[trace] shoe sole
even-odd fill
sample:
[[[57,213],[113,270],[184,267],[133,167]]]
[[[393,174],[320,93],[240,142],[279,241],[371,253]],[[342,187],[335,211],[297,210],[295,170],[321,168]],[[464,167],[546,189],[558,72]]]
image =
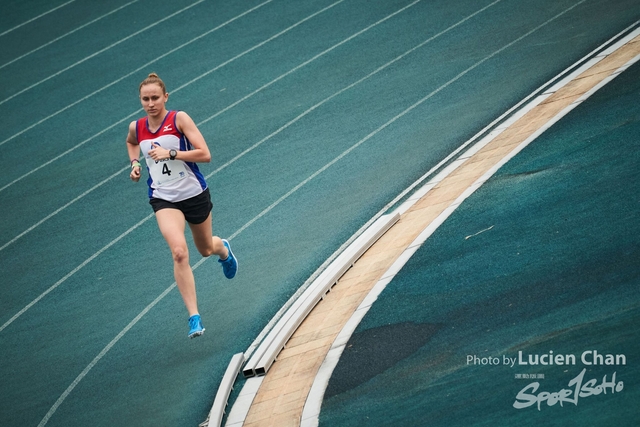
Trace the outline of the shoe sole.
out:
[[[204,327],[201,331],[197,331],[192,333],[187,336],[190,338],[194,338],[203,335],[203,334],[205,331]]]

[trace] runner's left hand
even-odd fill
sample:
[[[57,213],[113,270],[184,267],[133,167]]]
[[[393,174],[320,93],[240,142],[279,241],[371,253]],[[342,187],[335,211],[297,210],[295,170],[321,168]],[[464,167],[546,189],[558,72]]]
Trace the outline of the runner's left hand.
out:
[[[170,159],[170,155],[169,150],[162,147],[157,143],[154,143],[151,150],[149,150],[148,154],[154,161],[158,161]]]

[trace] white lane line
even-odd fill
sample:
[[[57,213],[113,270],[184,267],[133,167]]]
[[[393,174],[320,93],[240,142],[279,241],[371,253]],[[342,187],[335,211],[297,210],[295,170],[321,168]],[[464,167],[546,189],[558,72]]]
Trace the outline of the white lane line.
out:
[[[400,13],[413,6],[423,0],[417,0],[363,29],[316,55],[285,73],[238,100],[199,123],[199,125],[203,124],[213,119],[248,99],[279,81],[309,64],[344,44],[361,35],[367,31],[388,20]]]
[[[96,22],[104,18],[117,12],[122,9],[127,7],[132,4],[137,2],[140,0],[133,0],[105,14],[62,35],[22,55],[0,66],[0,70],[1,69],[26,57],[56,42]]]
[[[76,0],[71,0],[54,8],[37,16],[26,21],[12,28],[1,33],[0,32],[0,37],[1,37],[15,30],[36,20],[61,8],[69,4],[74,2]]]
[[[318,55],[277,78],[222,110],[197,124],[199,126],[228,110],[236,106],[245,100],[278,81],[284,77],[299,69],[342,44],[367,30],[422,0],[416,0],[410,5],[405,7],[380,21],[337,44]],[[97,184],[93,187],[44,218],[0,247],[1,251],[49,219],[116,176],[118,174],[129,168],[122,169],[115,174]],[[136,115],[143,110],[139,109],[133,113],[99,132],[86,140],[46,162],[38,167],[33,169],[27,173],[1,188],[1,191],[27,176],[68,154],[80,146],[85,144],[91,140]],[[228,166],[243,155],[249,151],[246,151],[218,169],[208,176],[209,177]],[[255,48],[255,47],[238,56],[238,57],[247,53]],[[187,85],[184,85],[175,90],[179,90]],[[221,64],[216,68],[221,68]]]
[[[144,28],[135,32],[124,38],[92,54],[57,72],[52,74],[45,78],[17,92],[0,102],[1,105],[18,96],[28,91],[53,78],[58,76],[71,69],[93,58],[118,45],[160,24],[165,21],[170,19],[183,12],[201,3],[206,0],[199,0],[194,3],[163,18]]]
[[[19,181],[41,169],[50,164],[58,160],[83,145],[101,135],[120,124],[137,115],[143,110],[139,109],[120,120],[107,127],[73,147],[67,150],[43,164],[37,167],[32,169],[28,172],[20,177],[0,188],[0,192]]]
[[[334,3],[310,15],[298,22],[283,30],[271,37],[258,44],[236,56],[226,61],[214,68],[206,72],[175,89],[173,93],[201,79],[226,65],[231,62],[253,51],[297,27],[307,21],[345,1],[346,0],[339,0]]]
[[[250,13],[273,1],[274,0],[268,0],[244,12],[208,31],[170,50],[148,62],[127,74],[117,79],[95,91],[57,111],[20,131],[6,139],[0,142],[0,146],[14,139],[24,133],[45,122],[78,104],[90,98],[112,86],[155,63],[190,44],[222,28]],[[0,191],[20,180],[26,175],[20,177],[4,187],[0,188]],[[141,109],[136,111],[143,111]]]
[[[44,426],[55,412],[77,385],[89,372],[124,335],[149,311],[169,293],[176,285],[175,283],[170,286],[142,311],[102,350],[72,383],[58,399],[38,425],[38,427]]]
[[[250,9],[218,26],[183,44],[171,50],[124,76],[114,81],[94,92],[43,119],[17,133],[1,142],[0,146],[27,131],[46,121],[68,109],[91,97],[126,78],[143,69],[149,65],[157,61],[199,39],[223,27],[245,15],[252,12],[274,0],[268,0],[263,3]],[[142,111],[142,108],[133,113],[73,147],[51,160],[33,169],[0,188],[0,192],[42,168],[48,165],[73,151],[99,135],[130,117]],[[237,59],[255,49],[255,46],[205,73],[208,74]],[[175,92],[187,86],[186,84],[172,91]],[[278,35],[280,35],[296,26],[297,24],[296,24]],[[197,78],[192,81],[189,84],[199,79]],[[272,40],[275,36],[268,39]],[[340,0],[339,3],[345,0]]]
[[[10,245],[14,243],[19,239],[48,220],[79,200],[90,193],[103,185],[121,173],[130,170],[130,166],[126,166],[113,174],[111,176],[95,185],[64,205],[48,215],[0,247],[0,251],[1,251]],[[0,330],[4,329],[4,325]]]
[[[72,276],[79,271],[96,258],[119,241],[153,217],[153,213],[142,220],[112,241],[88,258],[74,269],[41,294],[0,327],[0,332],[2,331],[12,323],[19,317],[48,294],[59,286]]]
[[[495,0],[494,2],[461,20],[442,31],[424,41],[385,64],[353,83],[336,92],[308,109],[275,131],[242,152],[214,171],[211,175],[227,167],[274,136],[278,134],[334,98],[351,89],[366,80],[375,75],[432,41],[457,27],[468,20],[503,0]],[[423,103],[426,99],[419,101]]]

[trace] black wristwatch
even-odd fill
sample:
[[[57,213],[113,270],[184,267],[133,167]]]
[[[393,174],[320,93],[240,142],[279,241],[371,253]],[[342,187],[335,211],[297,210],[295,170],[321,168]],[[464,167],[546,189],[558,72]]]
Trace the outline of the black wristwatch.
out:
[[[172,148],[169,152],[169,159],[174,161],[177,155],[177,151],[173,149]]]

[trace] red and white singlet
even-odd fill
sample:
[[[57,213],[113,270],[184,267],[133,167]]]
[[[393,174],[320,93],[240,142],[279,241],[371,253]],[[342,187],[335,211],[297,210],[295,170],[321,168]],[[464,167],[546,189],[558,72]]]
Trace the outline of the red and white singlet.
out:
[[[172,202],[178,202],[198,195],[204,191],[207,187],[206,181],[195,163],[178,160],[172,160],[156,161],[149,157],[149,151],[154,144],[169,150],[186,151],[193,149],[186,136],[177,129],[176,122],[177,111],[169,111],[159,128],[154,133],[149,130],[147,116],[136,121],[136,137],[147,164],[149,175],[148,181],[150,198],[157,198]]]

